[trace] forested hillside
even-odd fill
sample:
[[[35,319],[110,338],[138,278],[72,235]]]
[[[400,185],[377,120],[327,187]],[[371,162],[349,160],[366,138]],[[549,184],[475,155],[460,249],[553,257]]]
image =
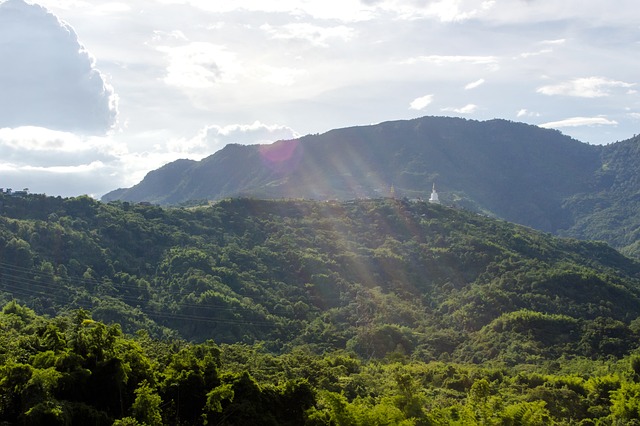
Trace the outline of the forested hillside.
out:
[[[631,361],[640,341],[640,265],[604,244],[557,238],[531,229],[445,206],[391,199],[332,202],[232,199],[209,206],[171,209],[125,202],[101,203],[87,197],[65,199],[34,195],[11,197],[0,197],[0,302],[6,305],[0,320],[0,385],[4,399],[0,406],[4,421],[49,424],[71,418],[103,425],[128,415],[152,425],[159,415],[166,424],[194,423],[247,424],[244,415],[264,416],[263,424],[302,424],[386,424],[381,419],[392,418],[394,424],[480,424],[526,418],[533,424],[565,423],[569,419],[632,419],[639,413],[625,405],[635,397],[639,361]]]
[[[28,424],[123,424],[333,424],[340,425],[427,424],[594,424],[627,424],[638,417],[640,319],[640,265],[604,244],[557,238],[531,229],[444,206],[390,199],[332,202],[232,199],[206,207],[169,209],[125,202],[104,204],[87,197],[67,199],[32,195],[0,198],[0,294],[4,308],[0,318],[0,421]]]
[[[0,228],[0,282],[5,302],[15,298],[42,313],[53,315],[70,308],[89,308],[97,320],[119,322],[129,333],[143,327],[156,336],[177,336],[196,341],[211,339],[221,343],[265,341],[268,348],[279,351],[298,343],[323,348],[345,348],[367,357],[383,357],[394,350],[431,359],[445,357],[468,361],[500,360],[509,363],[529,362],[541,358],[553,358],[561,353],[596,357],[626,354],[638,341],[633,322],[640,314],[640,267],[604,244],[559,239],[522,227],[447,207],[389,199],[342,202],[227,200],[206,208],[172,209],[125,203],[104,204],[85,197],[62,199],[34,195],[24,198],[4,197]],[[593,334],[595,329],[607,331],[608,335]]]
[[[618,248],[628,255],[640,258],[640,167],[640,135],[631,139],[602,147],[601,160],[602,164],[596,175],[593,190],[585,193],[576,194],[565,201],[564,208],[575,218],[571,227],[560,232],[561,234],[583,239],[588,239],[606,241]]]

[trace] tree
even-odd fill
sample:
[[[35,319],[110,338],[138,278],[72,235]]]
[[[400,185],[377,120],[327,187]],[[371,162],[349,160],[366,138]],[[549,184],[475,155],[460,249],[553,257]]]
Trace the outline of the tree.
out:
[[[635,424],[640,424],[640,384],[638,383],[623,382],[620,388],[611,392],[611,415],[614,420],[620,424],[624,424],[628,425]]]
[[[131,408],[134,418],[141,423],[151,426],[160,426],[163,424],[162,420],[161,407],[162,399],[149,385],[146,381],[143,381],[135,391],[136,398]]]

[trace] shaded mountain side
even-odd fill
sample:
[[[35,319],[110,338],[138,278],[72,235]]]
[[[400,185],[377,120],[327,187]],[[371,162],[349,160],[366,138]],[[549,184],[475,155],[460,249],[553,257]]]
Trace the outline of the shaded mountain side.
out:
[[[570,212],[573,218],[573,225],[567,229],[562,231],[562,235],[570,236],[583,239],[590,239],[606,241],[631,256],[640,257],[640,166],[640,136],[628,140],[604,146],[601,155],[601,165],[595,175],[595,186],[593,191],[576,194],[565,201],[564,209]]]
[[[432,184],[436,183],[442,199],[446,204],[461,206],[554,233],[576,223],[572,213],[563,208],[564,200],[575,194],[590,193],[596,184],[595,173],[601,168],[600,153],[602,148],[581,143],[555,131],[503,120],[478,121],[441,117],[427,117],[413,120],[388,122],[375,125],[333,130],[321,135],[309,135],[296,140],[277,142],[271,145],[251,146],[230,145],[200,162],[179,161],[150,173],[143,181],[129,189],[121,189],[105,195],[102,200],[146,201],[161,204],[177,204],[196,199],[216,200],[238,195],[262,198],[278,198],[283,197],[342,200],[387,196],[392,185],[399,197],[428,198]],[[158,180],[167,185],[157,185]]]
[[[158,193],[167,192],[167,198],[171,197],[173,193],[179,192],[184,186],[183,182],[188,175],[189,168],[197,163],[191,160],[181,159],[165,165],[159,169],[151,172],[145,176],[146,186],[149,190]],[[144,193],[142,188],[135,187],[128,190],[124,189],[116,190],[115,193],[128,194],[132,197],[144,197]]]
[[[185,209],[126,203],[101,203],[86,197],[67,199],[30,195],[23,198],[3,196],[0,218],[0,303],[14,298],[41,313],[52,315],[79,307],[90,309],[97,320],[120,323],[128,333],[142,328],[157,336],[179,336],[191,340],[225,343],[262,341],[270,350],[285,350],[293,345],[307,345],[318,350],[348,349],[370,359],[399,351],[423,359],[449,359],[478,362],[495,359],[509,364],[538,362],[563,356],[620,357],[640,345],[640,264],[602,243],[562,239],[527,228],[465,211],[427,203],[385,199],[336,202],[229,199],[208,207]]]

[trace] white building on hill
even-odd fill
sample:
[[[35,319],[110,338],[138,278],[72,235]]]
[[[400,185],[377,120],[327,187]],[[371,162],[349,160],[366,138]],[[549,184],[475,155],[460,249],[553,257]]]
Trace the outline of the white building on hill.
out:
[[[431,203],[440,204],[439,198],[435,188],[435,183],[433,183],[433,186],[431,195],[429,201]]]

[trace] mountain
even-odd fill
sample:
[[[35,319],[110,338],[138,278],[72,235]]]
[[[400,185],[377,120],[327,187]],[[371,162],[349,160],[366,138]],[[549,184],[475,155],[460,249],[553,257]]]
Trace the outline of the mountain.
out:
[[[637,235],[640,219],[635,213],[640,209],[636,195],[640,137],[604,146],[595,146],[579,142],[556,131],[503,120],[478,121],[441,117],[425,117],[419,119],[389,122],[374,125],[333,130],[321,135],[309,135],[299,139],[252,146],[231,145],[200,161],[178,160],[148,174],[140,183],[129,189],[120,189],[105,195],[103,201],[117,200],[163,204],[178,204],[196,200],[218,200],[228,197],[335,199],[342,200],[387,196],[392,186],[399,197],[428,198],[434,182],[443,202],[545,231],[579,238],[603,240],[631,255],[638,254]]]
[[[631,256],[640,257],[640,167],[640,135],[633,138],[601,147],[600,158],[600,166],[594,176],[593,190],[576,194],[566,199],[563,204],[563,210],[570,212],[572,226],[559,232],[559,234],[578,238],[606,241]]]
[[[196,199],[218,200],[226,197],[247,196],[270,198],[350,199],[387,196],[392,185],[399,197],[427,198],[435,182],[445,203],[460,205],[543,230],[555,232],[572,224],[570,215],[561,206],[568,196],[591,191],[595,173],[601,166],[598,148],[570,139],[556,131],[500,120],[481,122],[454,118],[426,117],[417,120],[389,122],[376,125],[333,130],[321,135],[308,135],[297,140],[280,141],[270,145],[248,146],[230,145],[200,162],[180,160],[149,173],[142,182],[131,188],[106,194],[102,200],[146,201],[161,204],[177,204]]]
[[[378,199],[337,202],[230,199],[205,208],[169,208],[124,202],[103,204],[88,197],[65,199],[33,195],[14,197],[3,195],[0,219],[0,303],[16,299],[42,314],[55,315],[75,308],[89,309],[96,320],[120,323],[127,333],[146,328],[153,336],[173,336],[198,341],[213,339],[218,343],[261,342],[275,352],[298,345],[324,350],[348,349],[366,358],[384,357],[397,351],[427,360],[440,359],[480,362],[495,360],[512,365],[554,360],[560,356],[621,357],[640,345],[640,264],[604,244],[559,238],[524,227],[462,210],[416,201]]]

